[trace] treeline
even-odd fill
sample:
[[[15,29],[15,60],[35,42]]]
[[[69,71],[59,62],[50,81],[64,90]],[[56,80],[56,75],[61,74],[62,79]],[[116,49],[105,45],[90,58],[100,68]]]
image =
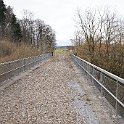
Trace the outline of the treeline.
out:
[[[22,37],[20,24],[18,23],[16,17],[13,12],[11,7],[10,6],[6,7],[3,1],[4,0],[1,0],[0,3],[0,37],[1,39],[8,38],[12,41],[20,42],[21,41],[21,37]]]
[[[97,11],[94,12],[89,10],[85,12],[85,15],[82,15],[80,11],[78,11],[78,21],[77,23],[78,29],[76,32],[75,37],[73,41],[75,46],[75,54],[76,54],[86,60],[96,65],[121,77],[124,78],[124,20],[117,17],[116,14],[117,13],[111,13],[111,12],[107,10],[103,12]]]
[[[42,52],[40,53],[52,52],[55,46],[56,39],[55,32],[49,25],[45,24],[42,20],[38,19],[36,19],[36,20],[32,18],[32,13],[26,10],[24,12],[23,18],[21,19],[17,19],[15,14],[14,13],[12,8],[10,7],[12,6],[7,6],[5,5],[3,0],[0,0],[0,41],[10,41],[18,45],[22,44],[21,43],[30,45],[34,48],[38,49]]]

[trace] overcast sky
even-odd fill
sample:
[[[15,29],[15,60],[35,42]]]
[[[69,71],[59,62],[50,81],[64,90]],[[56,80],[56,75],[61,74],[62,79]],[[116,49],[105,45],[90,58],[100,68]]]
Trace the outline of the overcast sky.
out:
[[[39,18],[45,22],[45,23],[50,25],[55,30],[57,39],[57,45],[70,45],[71,43],[69,40],[73,38],[74,32],[76,30],[75,25],[75,21],[74,21],[76,16],[75,16],[78,9],[79,9],[83,12],[82,13],[87,9],[92,8],[90,9],[97,8],[105,8],[106,6],[118,12],[119,14],[124,16],[124,0],[4,0],[5,4],[8,5],[12,6],[17,17],[20,18],[22,17],[22,10],[26,9],[34,13],[35,17],[33,18]]]

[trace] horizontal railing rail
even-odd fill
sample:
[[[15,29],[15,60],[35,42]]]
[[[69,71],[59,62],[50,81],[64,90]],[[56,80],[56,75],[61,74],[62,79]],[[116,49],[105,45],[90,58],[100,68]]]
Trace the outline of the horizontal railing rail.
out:
[[[121,78],[105,70],[90,63],[85,60],[81,59],[81,58],[74,55],[71,55],[72,58],[77,65],[82,69],[84,74],[86,75],[87,79],[91,81],[99,90],[100,91],[102,96],[106,96],[105,97],[115,109],[117,113],[118,114],[122,116],[124,119],[124,79]]]
[[[48,53],[44,54],[37,56],[30,57],[26,58],[13,61],[2,63],[0,65],[0,86],[4,84],[1,83],[3,82],[8,79],[9,79],[14,76],[19,75],[20,73],[30,69],[36,65],[37,64],[44,60],[49,58],[52,54],[51,53]]]

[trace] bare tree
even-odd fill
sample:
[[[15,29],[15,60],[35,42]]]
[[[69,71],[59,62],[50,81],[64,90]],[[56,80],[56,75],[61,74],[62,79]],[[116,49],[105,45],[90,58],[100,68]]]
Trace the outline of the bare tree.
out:
[[[33,39],[34,38],[33,33],[33,28],[34,24],[33,26],[34,22],[33,19],[33,15],[30,11],[24,10],[23,9],[24,16],[23,14],[23,19],[19,20],[19,22],[21,26],[23,36],[23,40],[22,38],[23,42],[30,44],[34,44]]]
[[[88,49],[89,53],[88,51],[90,58],[91,62],[94,61],[95,49],[96,43],[97,45],[97,41],[96,39],[98,31],[99,25],[99,24],[96,19],[96,12],[92,13],[91,11],[87,11],[86,10],[85,15],[84,19],[79,11],[78,10],[79,23],[82,31],[84,35],[85,41],[86,42],[88,46]]]

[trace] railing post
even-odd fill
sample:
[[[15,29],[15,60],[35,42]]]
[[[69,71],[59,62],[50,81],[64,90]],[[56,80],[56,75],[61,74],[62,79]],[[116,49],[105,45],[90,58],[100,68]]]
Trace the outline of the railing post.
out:
[[[26,59],[24,59],[24,71],[26,71]]]
[[[94,76],[94,67],[92,67],[93,71],[92,69],[92,76]],[[94,83],[94,79],[92,79],[92,83]]]
[[[116,98],[118,98],[118,81],[116,81]],[[118,103],[116,99],[116,104],[115,108],[116,110],[116,114],[118,114]]]
[[[101,84],[104,80],[103,79],[103,74],[104,73],[100,72],[100,82]],[[100,91],[102,97],[103,95],[103,90],[102,85]]]
[[[86,70],[87,72],[88,70],[88,64],[86,62]],[[86,73],[87,83],[88,81],[88,73],[86,72]]]
[[[35,57],[33,57],[33,68],[35,65]]]

